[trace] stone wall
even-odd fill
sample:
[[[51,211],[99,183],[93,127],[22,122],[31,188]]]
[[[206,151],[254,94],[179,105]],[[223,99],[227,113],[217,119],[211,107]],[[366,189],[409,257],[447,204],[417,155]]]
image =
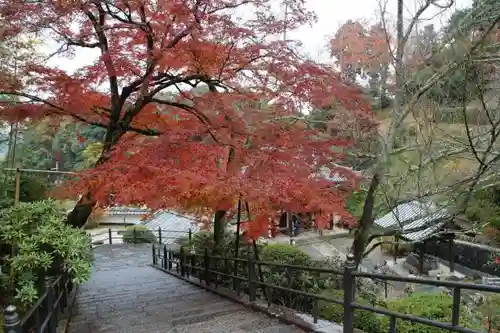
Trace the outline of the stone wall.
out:
[[[494,258],[500,255],[500,249],[484,245],[471,243],[463,241],[457,240],[456,239],[454,251],[455,252],[454,259],[455,263],[478,271],[496,276],[500,276],[500,264],[494,264]],[[442,259],[447,262],[449,261],[449,247],[447,243],[429,242],[426,246],[426,252],[437,257]]]

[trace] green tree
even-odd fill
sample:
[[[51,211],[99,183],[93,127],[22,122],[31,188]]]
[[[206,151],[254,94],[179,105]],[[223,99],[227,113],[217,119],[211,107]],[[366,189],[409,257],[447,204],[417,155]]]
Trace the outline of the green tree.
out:
[[[21,203],[19,208],[9,208],[0,210],[0,218],[2,222],[0,226],[0,254],[4,260],[1,267],[1,305],[14,302],[24,308],[34,303],[40,294],[43,276],[56,276],[64,272],[68,273],[75,283],[84,283],[89,279],[92,269],[92,253],[88,236],[83,230],[73,228],[65,224],[65,212],[61,209],[56,201],[49,200],[30,203]]]
[[[29,124],[23,132],[18,148],[21,166],[25,168],[29,168],[49,170],[55,167],[57,161],[60,170],[75,170],[87,167],[89,166],[88,159],[94,157],[83,152],[90,146],[96,148],[95,144],[101,141],[104,134],[104,130],[93,126],[89,126],[72,122],[55,129],[47,126],[47,122]]]
[[[25,175],[21,176],[20,185],[20,202],[26,202],[26,203],[43,200],[47,197],[47,192],[51,188],[47,179],[39,176]],[[0,194],[0,209],[7,208],[14,205],[15,197],[15,179],[12,174],[6,175],[9,177],[5,177],[5,174],[0,174],[1,179],[0,184],[0,188],[2,191]]]

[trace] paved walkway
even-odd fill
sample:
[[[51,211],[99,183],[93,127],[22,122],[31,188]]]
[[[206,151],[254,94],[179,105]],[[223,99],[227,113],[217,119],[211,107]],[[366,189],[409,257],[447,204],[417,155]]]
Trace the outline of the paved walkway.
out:
[[[295,327],[288,326],[263,314],[255,312],[235,303],[182,281],[172,276],[147,266],[152,262],[150,246],[138,245],[105,245],[94,249],[96,257],[95,269],[92,279],[85,285],[80,286],[68,333],[231,333],[297,333],[304,332]]]

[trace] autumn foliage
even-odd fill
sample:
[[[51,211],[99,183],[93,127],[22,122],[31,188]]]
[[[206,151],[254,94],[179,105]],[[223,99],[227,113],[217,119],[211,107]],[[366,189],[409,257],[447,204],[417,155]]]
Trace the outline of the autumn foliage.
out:
[[[18,102],[2,106],[2,116],[6,119],[71,117],[75,120],[107,129],[102,155],[95,168],[79,175],[78,181],[65,188],[65,195],[83,194],[100,204],[145,204],[154,209],[165,208],[195,212],[202,215],[232,208],[240,197],[249,203],[254,221],[247,224],[252,239],[266,232],[268,220],[278,209],[320,212],[325,218],[332,213],[345,214],[344,199],[356,185],[356,176],[347,169],[335,166],[344,157],[334,149],[353,143],[338,137],[326,136],[310,127],[302,120],[301,111],[312,104],[340,103],[356,117],[369,117],[369,108],[356,90],[343,84],[330,67],[302,58],[292,41],[278,41],[270,36],[280,33],[286,24],[271,11],[271,0],[212,0],[122,1],[22,1],[4,2],[0,7],[0,16],[8,17],[11,24],[8,33],[13,36],[42,30],[61,45],[59,56],[67,57],[84,49],[97,50],[100,56],[91,65],[83,65],[71,74],[40,62],[26,63],[22,80],[3,82],[0,93],[18,97]],[[291,0],[286,27],[292,29],[311,22],[315,17],[303,7],[302,1]],[[319,168],[324,166],[347,181],[341,186],[317,175]]]
[[[385,30],[381,24],[377,24],[367,27],[359,21],[348,20],[340,27],[330,41],[330,47],[331,55],[336,58],[342,73],[347,73],[350,77],[355,74],[378,73],[390,62],[390,50],[391,36],[386,34]]]

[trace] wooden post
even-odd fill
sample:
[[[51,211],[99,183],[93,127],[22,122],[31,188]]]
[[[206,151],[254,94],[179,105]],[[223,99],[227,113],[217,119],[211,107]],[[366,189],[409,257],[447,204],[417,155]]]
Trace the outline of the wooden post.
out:
[[[397,258],[399,247],[399,239],[398,235],[395,235],[394,238],[394,242],[393,249],[394,253],[393,254],[394,264],[398,263],[397,262]]]
[[[289,233],[289,243],[290,245],[294,245],[294,239],[293,241],[294,233],[294,228],[293,224],[292,217],[291,213],[288,210],[286,213],[286,221]]]
[[[449,263],[450,273],[454,273],[455,269],[454,270],[455,260],[454,241],[454,237],[451,237],[448,242],[449,242],[448,247],[449,245]]]
[[[21,175],[21,171],[18,167],[16,170],[15,179],[15,207],[18,208],[20,203],[20,185]]]

